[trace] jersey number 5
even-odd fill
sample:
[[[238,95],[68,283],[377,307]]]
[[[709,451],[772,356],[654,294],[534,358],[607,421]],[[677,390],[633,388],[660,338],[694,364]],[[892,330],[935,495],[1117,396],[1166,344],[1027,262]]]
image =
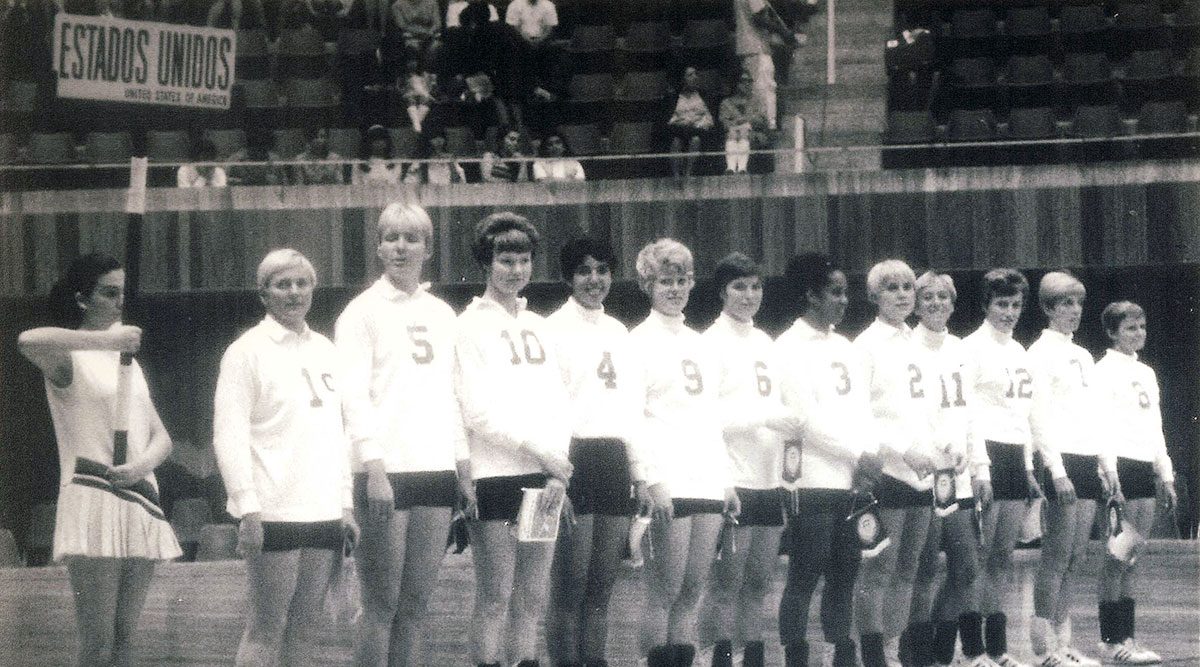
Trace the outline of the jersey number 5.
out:
[[[413,345],[417,349],[411,355],[414,362],[421,365],[428,364],[433,360],[434,356],[433,346],[424,336],[428,331],[427,327],[423,325],[412,325],[407,328],[408,334]]]

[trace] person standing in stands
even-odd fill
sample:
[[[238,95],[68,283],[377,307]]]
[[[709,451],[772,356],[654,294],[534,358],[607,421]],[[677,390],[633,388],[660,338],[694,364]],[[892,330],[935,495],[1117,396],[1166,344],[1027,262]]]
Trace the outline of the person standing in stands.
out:
[[[312,664],[317,632],[325,619],[324,600],[333,570],[358,539],[358,527],[352,511],[349,449],[342,422],[340,359],[332,342],[306,324],[316,280],[315,270],[307,258],[293,249],[270,251],[257,266],[256,283],[267,316],[231,344],[221,359],[214,402],[214,449],[228,496],[227,512],[239,520],[237,549],[245,558],[250,611],[234,664],[241,666]]]
[[[475,568],[475,605],[471,620],[472,656],[476,664],[498,667],[504,659],[503,643],[508,628],[508,664],[537,667],[538,628],[544,618],[554,545],[543,541],[519,541],[515,528],[526,490],[541,489],[539,513],[549,516],[563,501],[574,468],[568,459],[571,432],[570,407],[558,362],[553,331],[544,318],[528,310],[520,293],[531,280],[533,255],[540,236],[528,219],[508,211],[487,216],[476,227],[471,251],[486,273],[484,296],[475,298],[459,317],[456,347],[456,391],[467,431],[470,453],[470,477],[476,481],[477,513],[468,523]]]
[[[152,402],[144,375],[135,359],[130,368],[129,396],[117,396],[119,353],[134,354],[141,348],[142,330],[120,322],[124,303],[125,273],[118,261],[105,255],[89,254],[76,259],[50,293],[50,306],[57,325],[22,331],[16,343],[21,354],[41,369],[58,447],[61,476],[53,540],[54,561],[65,561],[74,602],[79,642],[77,665],[132,665],[135,632],[157,561],[174,559],[183,554],[160,505],[154,469],[168,457],[173,445]],[[127,459],[115,462],[114,435],[122,402],[128,404]]]
[[[572,295],[546,322],[554,329],[562,374],[570,400],[570,416],[573,429],[569,458],[575,470],[567,491],[575,514],[575,526],[558,540],[552,573],[551,606],[547,616],[547,647],[557,665],[605,665],[609,605],[637,498],[643,513],[649,512],[644,453],[636,449],[635,429],[642,415],[639,369],[635,366],[625,326],[604,312],[603,303],[611,288],[614,256],[606,243],[582,236],[566,244],[559,253],[562,276],[571,285]]]
[[[794,49],[796,45],[796,36],[780,18],[768,0],[734,0],[735,38],[736,53],[742,65],[742,70],[751,77],[753,92],[764,108],[767,120],[767,127],[771,130],[776,129],[777,113],[775,68],[772,56],[771,39],[775,38]]]
[[[1004,594],[1012,589],[1013,553],[1028,503],[1043,494],[1034,472],[1029,416],[1037,386],[1025,348],[1011,337],[1028,295],[1028,281],[1015,269],[999,268],[988,271],[983,278],[983,307],[985,319],[978,329],[964,339],[966,358],[962,377],[973,399],[968,406],[974,496],[983,515],[983,577],[980,588],[980,608],[984,618],[960,618],[960,632],[973,637],[979,630],[961,625],[962,621],[976,622],[982,620],[986,650],[990,659],[1001,667],[1024,667],[1008,652],[1006,615],[1003,610]]]
[[[1140,646],[1135,639],[1135,601],[1133,596],[1138,570],[1138,555],[1154,524],[1157,499],[1167,513],[1173,513],[1177,504],[1173,468],[1163,433],[1159,383],[1153,369],[1137,359],[1145,344],[1147,335],[1145,311],[1134,302],[1121,301],[1107,305],[1101,315],[1104,330],[1113,343],[1095,367],[1096,432],[1101,441],[1101,462],[1110,496],[1121,508],[1122,530],[1136,533],[1125,538],[1134,542],[1129,554],[1119,555],[1109,553],[1101,570],[1099,596],[1100,650],[1104,663],[1130,665],[1160,663],[1163,659],[1155,652]],[[1116,513],[1110,510],[1107,517],[1111,525]]]
[[[740,76],[736,92],[723,100],[719,106],[718,117],[726,133],[725,155],[728,174],[745,173],[748,169],[751,149],[767,145],[768,118],[761,102],[752,92],[753,80],[750,74],[743,72]]]
[[[516,90],[509,91],[512,99],[525,99],[539,80],[544,78],[555,55],[555,50],[551,38],[559,22],[555,4],[550,0],[513,0],[508,4],[505,14],[505,23],[512,28],[516,35],[514,42],[515,52],[512,64]]]
[[[892,258],[875,264],[867,274],[868,297],[877,308],[877,318],[853,342],[862,354],[873,413],[874,442],[879,442],[884,474],[874,491],[880,505],[880,518],[892,543],[876,556],[863,563],[855,600],[856,625],[860,636],[864,667],[882,667],[900,659],[902,640],[915,639],[916,629],[904,627],[908,621],[915,572],[929,529],[933,501],[931,486],[936,467],[933,437],[937,375],[930,356],[912,340],[912,333],[906,321],[915,307],[915,275],[909,265]]]
[[[713,667],[732,667],[735,648],[742,647],[742,664],[748,667],[760,667],[764,664],[763,611],[777,563],[784,522],[784,505],[781,484],[783,445],[779,433],[770,427],[790,429],[793,420],[785,419],[785,409],[779,395],[779,372],[773,340],[753,323],[764,295],[760,268],[743,253],[732,253],[719,261],[714,271],[714,282],[722,304],[722,312],[702,336],[718,356],[717,391],[726,448],[733,467],[734,485],[742,508],[735,525],[728,526],[709,583],[705,624],[714,638]]]
[[[802,315],[776,341],[775,356],[784,364],[779,374],[783,403],[799,426],[784,453],[784,473],[799,474],[787,496],[787,523],[785,549],[788,556],[788,576],[780,602],[779,627],[787,667],[809,667],[807,629],[811,599],[819,581],[824,577],[820,616],[825,641],[834,645],[833,667],[858,666],[857,648],[851,634],[853,595],[863,551],[853,522],[848,518],[855,512],[858,493],[870,489],[881,470],[875,442],[868,382],[859,352],[833,328],[842,321],[848,304],[847,278],[826,255],[811,253],[793,257],[786,267],[785,282],[797,291]]]
[[[948,667],[954,660],[956,636],[962,627],[963,667],[992,667],[985,651],[978,611],[977,579],[979,570],[979,549],[974,522],[975,501],[971,485],[968,422],[968,407],[971,401],[970,388],[963,381],[964,350],[962,340],[947,330],[947,323],[954,310],[957,294],[953,280],[949,275],[927,270],[915,282],[917,301],[915,311],[920,321],[912,332],[916,342],[927,350],[938,375],[940,399],[939,409],[934,418],[934,446],[943,458],[941,465],[953,465],[955,505],[946,513],[933,516],[924,549],[919,557],[909,618],[910,626],[916,629],[910,645],[914,667]],[[938,589],[939,555],[943,550],[946,554],[947,577]]]
[[[469,509],[474,506],[472,481],[469,476],[466,437],[453,385],[455,314],[447,304],[428,292],[429,284],[420,282],[423,267],[432,256],[433,226],[429,215],[418,205],[393,203],[379,215],[376,253],[383,265],[383,276],[349,303],[337,321],[335,340],[343,361],[344,416],[351,447],[355,510],[363,532],[357,555],[365,614],[356,640],[355,664],[361,666],[416,666],[430,663],[422,648],[426,608],[434,590],[456,493],[461,493]]]
[[[1092,428],[1097,420],[1092,392],[1094,364],[1091,354],[1071,340],[1081,322],[1086,292],[1083,284],[1076,277],[1064,271],[1053,271],[1042,276],[1037,297],[1049,325],[1028,350],[1037,386],[1043,390],[1035,393],[1030,419],[1033,442],[1042,459],[1042,486],[1046,494],[1045,529],[1034,589],[1034,615],[1030,623],[1030,637],[1037,667],[1099,667],[1099,663],[1072,646],[1071,590],[1086,554],[1097,502],[1104,495],[1098,455],[1099,438]]]
[[[674,239],[663,238],[646,245],[638,254],[636,268],[641,289],[650,297],[651,311],[646,319],[631,331],[630,337],[644,375],[641,390],[644,417],[639,435],[650,460],[649,491],[654,498],[653,521],[648,533],[651,542],[646,563],[647,592],[645,621],[642,625],[641,646],[651,667],[690,666],[694,658],[696,614],[704,583],[712,563],[724,519],[731,521],[739,514],[739,500],[733,486],[731,465],[722,435],[717,398],[719,367],[717,357],[701,335],[686,325],[683,312],[695,282],[692,251]]]

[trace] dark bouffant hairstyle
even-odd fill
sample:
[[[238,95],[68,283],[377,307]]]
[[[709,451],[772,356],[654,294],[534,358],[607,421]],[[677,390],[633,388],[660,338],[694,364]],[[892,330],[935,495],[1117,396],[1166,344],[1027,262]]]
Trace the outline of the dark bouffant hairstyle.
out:
[[[569,282],[577,269],[589,256],[598,262],[608,264],[611,270],[615,262],[612,250],[608,243],[589,237],[582,237],[571,240],[563,246],[560,252],[560,265],[561,275],[564,280]]]
[[[82,313],[75,294],[90,298],[101,276],[123,267],[118,260],[108,255],[99,253],[90,253],[82,256],[73,261],[65,273],[53,287],[50,293],[49,304],[51,318],[55,325],[68,328],[77,328],[82,322]]]
[[[789,261],[785,271],[785,279],[790,289],[795,290],[794,294],[799,303],[800,313],[804,314],[809,310],[808,293],[818,294],[826,288],[831,282],[831,277],[838,268],[834,265],[830,256],[822,253],[806,253],[792,257]]]
[[[984,309],[988,307],[993,299],[999,297],[1009,297],[1020,295],[1024,299],[1028,297],[1029,289],[1029,284],[1026,278],[1018,270],[1007,268],[997,268],[988,271],[983,277],[983,298],[981,302]]]
[[[714,282],[718,295],[722,294],[727,285],[731,282],[738,279],[753,276],[761,276],[761,272],[757,264],[748,256],[740,252],[733,252],[720,259],[714,269]]]
[[[524,216],[511,212],[501,212],[487,216],[476,225],[472,248],[473,257],[484,267],[491,265],[494,255],[503,252],[526,252],[535,253],[540,237],[536,229]]]

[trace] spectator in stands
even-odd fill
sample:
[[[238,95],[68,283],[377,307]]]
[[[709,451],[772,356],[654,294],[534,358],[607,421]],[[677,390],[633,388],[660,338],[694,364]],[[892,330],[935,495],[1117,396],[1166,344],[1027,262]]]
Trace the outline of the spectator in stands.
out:
[[[702,96],[697,87],[698,81],[698,73],[696,67],[688,66],[684,72],[680,89],[667,124],[667,129],[671,139],[671,153],[690,153],[684,158],[672,157],[672,172],[677,177],[690,175],[694,169],[695,156],[709,140],[715,128],[715,122],[708,103]]]
[[[775,70],[771,47],[772,36],[784,45],[794,48],[798,43],[795,35],[780,18],[768,0],[734,0],[736,53],[741,61],[743,69],[752,76],[754,92],[759,98],[764,108],[770,129],[776,129],[776,89]]]
[[[510,117],[508,107],[500,98],[496,97],[493,82],[487,74],[481,72],[466,78],[467,89],[461,94],[462,108],[466,123],[476,138],[484,138],[490,129],[510,126]]]
[[[375,125],[368,129],[363,141],[362,162],[353,168],[351,180],[353,184],[360,185],[364,184],[395,185],[401,182],[403,169],[401,163],[393,160],[393,146],[390,134],[387,129],[379,125]]]
[[[247,144],[228,158],[231,163],[251,163],[249,164],[235,164],[229,168],[228,179],[231,184],[242,185],[284,185],[288,183],[286,170],[275,163],[282,159],[275,151],[275,137],[270,129],[263,127],[251,127],[247,132]]]
[[[542,150],[543,158],[535,161],[533,165],[533,180],[538,181],[580,181],[585,180],[584,169],[579,161],[568,156],[567,148],[562,138],[556,134],[552,134],[542,143]]]
[[[449,74],[466,74],[480,71],[495,72],[500,60],[503,33],[498,25],[499,16],[495,7],[485,0],[456,0],[448,4],[443,40],[444,44],[443,72]]]
[[[403,44],[405,61],[417,60],[421,65],[422,70],[432,69],[436,50],[437,38],[441,30],[442,24],[436,0],[395,0],[391,8],[394,33]]]
[[[227,187],[227,174],[222,167],[211,164],[182,164],[177,171],[177,186],[181,188],[210,187]],[[199,163],[210,163],[217,159],[217,148],[210,139],[200,139],[192,150],[192,159]]]
[[[753,91],[754,81],[749,73],[741,72],[736,92],[721,102],[719,109],[719,119],[726,132],[726,173],[746,173],[751,149],[769,146],[769,125],[767,115],[760,101]]]
[[[262,0],[217,0],[210,6],[205,24],[210,27],[227,28],[237,30],[243,27],[242,20],[247,9],[255,23],[248,23],[244,27],[264,29],[268,26]]]
[[[547,70],[555,55],[555,49],[550,37],[559,23],[555,4],[550,0],[512,0],[506,10],[505,22],[512,27],[517,37],[514,48],[509,54],[514,58],[511,64],[515,87],[512,98],[523,99]]]
[[[306,185],[325,184],[341,184],[345,182],[343,165],[328,163],[332,161],[341,160],[342,156],[330,150],[328,139],[328,130],[321,128],[311,132],[309,140],[304,150],[295,157],[296,161],[313,161],[310,163],[294,165],[292,179],[293,183]]]
[[[495,153],[489,151],[484,153],[481,166],[482,180],[486,182],[514,182],[530,180],[530,167],[529,160],[520,150],[522,138],[521,132],[514,128],[504,132],[501,144]]]
[[[414,59],[409,62],[403,85],[403,91],[402,95],[406,105],[406,110],[411,126],[415,132],[422,133],[425,121],[429,113],[436,91],[436,75],[421,68],[419,61]]]
[[[463,166],[453,159],[457,157],[448,150],[445,135],[438,135],[431,138],[429,142],[428,157],[433,161],[424,164],[422,169],[411,172],[420,175],[422,171],[425,183],[437,185],[445,185],[457,183],[464,183],[468,180]]]

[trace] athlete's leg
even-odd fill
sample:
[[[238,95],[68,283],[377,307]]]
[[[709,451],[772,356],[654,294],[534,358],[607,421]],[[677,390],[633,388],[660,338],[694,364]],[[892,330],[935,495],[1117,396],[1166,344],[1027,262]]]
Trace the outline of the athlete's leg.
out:
[[[361,587],[363,615],[358,627],[355,651],[355,664],[359,667],[380,667],[388,664],[389,646],[393,625],[396,620],[402,569],[406,554],[407,527],[410,515],[408,511],[395,511],[380,518],[360,510],[357,514],[361,532],[355,555]]]
[[[583,615],[586,603],[585,596],[591,559],[595,514],[576,515],[576,522],[568,534],[560,535],[555,547],[551,578],[550,606],[546,621],[547,648],[555,664],[579,662]]]
[[[255,555],[249,555],[245,558],[250,611],[247,624],[238,649],[235,664],[239,667],[266,667],[276,662],[288,619],[289,608],[298,580],[301,549],[273,552],[261,552]]]
[[[511,534],[509,522],[502,520],[472,521],[468,523],[475,573],[475,601],[472,617],[472,647],[473,661],[478,664],[502,662],[502,639],[507,622],[509,602],[512,591],[516,558],[516,538]]]
[[[604,660],[607,645],[609,604],[615,584],[620,572],[621,555],[627,540],[630,523],[630,517],[597,514],[593,522],[592,549],[584,598],[586,602],[583,612],[581,659],[586,662]]]
[[[724,516],[719,514],[705,513],[691,516],[691,532],[687,547],[687,559],[677,596],[671,608],[668,630],[669,643],[694,645],[696,641],[696,619],[699,602],[706,578],[711,570],[715,557],[717,544]]]
[[[110,664],[113,656],[115,625],[120,584],[121,559],[78,556],[68,556],[66,561],[74,602],[78,633],[78,666],[85,667]]]
[[[669,635],[668,628],[671,610],[679,594],[688,560],[688,548],[690,541],[693,517],[683,517],[665,521],[659,520],[652,522],[649,533],[651,543],[646,559],[645,574],[647,578],[646,593],[646,613],[642,623],[641,640],[642,653],[647,653],[653,648],[667,644]]]
[[[554,553],[554,544],[541,542],[518,542],[516,549],[516,563],[512,596],[510,626],[510,656],[515,662],[527,659],[537,659],[537,638],[539,628],[544,617],[549,596],[550,570]]]
[[[422,639],[428,605],[437,584],[438,570],[445,552],[445,538],[451,515],[450,507],[415,507],[409,510],[403,571],[400,581],[397,613],[391,629],[389,666],[413,667],[428,664],[428,660],[422,653]]]
[[[133,641],[134,633],[148,594],[156,563],[152,560],[130,558],[121,560],[120,586],[116,603],[113,656],[112,664],[116,667],[128,667],[133,665]]]
[[[702,613],[701,634],[705,639],[716,642],[737,640],[739,595],[743,584],[755,528],[750,526],[737,526],[733,531],[731,548],[721,547],[720,555],[713,564],[705,596],[705,607]]]
[[[334,568],[340,565],[341,554],[335,549],[304,548],[299,550],[299,571],[295,581],[295,588],[289,604],[286,627],[283,637],[281,664],[290,667],[318,664],[314,649],[317,633],[327,618],[324,608],[324,602]]]

